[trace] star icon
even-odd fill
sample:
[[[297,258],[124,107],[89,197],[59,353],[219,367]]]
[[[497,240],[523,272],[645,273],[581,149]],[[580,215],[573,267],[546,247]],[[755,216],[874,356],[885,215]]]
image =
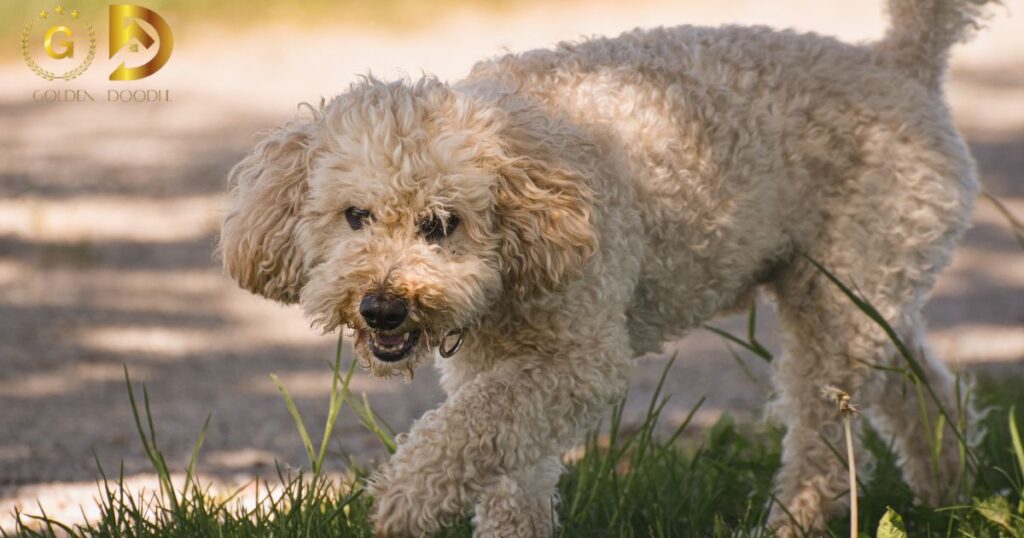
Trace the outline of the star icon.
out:
[[[58,5],[54,8],[54,12],[59,15],[63,14],[64,10],[62,5]]]
[[[73,9],[70,13],[70,15],[72,18],[73,19],[77,19],[79,16],[79,12],[77,9]]]
[[[39,17],[43,19],[46,19],[48,16],[48,12],[47,10],[43,10],[39,12]]]

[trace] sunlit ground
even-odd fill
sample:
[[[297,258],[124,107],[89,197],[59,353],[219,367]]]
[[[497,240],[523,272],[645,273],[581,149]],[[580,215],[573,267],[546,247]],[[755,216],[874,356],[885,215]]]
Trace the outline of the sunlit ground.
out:
[[[140,484],[154,484],[134,434],[122,378],[122,363],[150,389],[158,432],[170,464],[182,467],[206,413],[213,415],[200,470],[224,484],[242,483],[255,473],[272,474],[275,460],[300,467],[306,459],[291,421],[267,374],[278,372],[310,423],[323,423],[330,380],[327,367],[335,339],[310,330],[297,309],[281,307],[241,291],[222,274],[213,253],[226,172],[252,142],[255,131],[291,117],[300,101],[317,102],[344,89],[354,76],[368,71],[385,78],[429,72],[454,81],[480,58],[507,50],[525,50],[591,34],[614,34],[636,25],[754,23],[834,34],[848,40],[869,40],[881,35],[884,23],[880,2],[736,1],[707,3],[647,1],[627,6],[610,2],[531,4],[489,12],[459,7],[414,26],[353,28],[342,13],[326,12],[316,27],[247,25],[238,30],[220,20],[175,26],[177,44],[170,63],[157,75],[128,87],[171,89],[172,103],[32,103],[32,90],[51,87],[18,62],[0,66],[0,526],[16,504],[32,511],[39,496],[49,515],[67,520],[81,517],[77,504],[89,502],[97,472],[93,451],[109,472],[124,461],[126,473]],[[974,224],[927,308],[935,348],[947,361],[974,371],[1024,375],[1024,250],[1016,244],[1004,220],[986,201],[979,201]],[[974,42],[955,51],[949,93],[957,120],[973,147],[986,187],[1019,216],[1024,213],[1024,37],[1017,29],[1024,1],[1008,1]],[[666,416],[678,422],[703,395],[709,397],[696,422],[705,425],[726,411],[751,419],[757,417],[766,392],[746,376],[715,335],[699,332],[668,349],[680,352],[667,386],[674,396]],[[434,374],[424,367],[410,385],[357,376],[352,388],[366,393],[379,412],[400,430],[441,398]],[[377,443],[346,415],[335,432],[335,452],[379,455]],[[630,413],[640,415],[664,363],[654,359],[642,362],[635,375]],[[68,85],[106,97],[105,72],[100,67]],[[775,323],[767,307],[761,315],[761,338],[776,350]],[[763,386],[768,368],[753,357],[743,356]],[[174,27],[174,7],[162,7],[162,13]],[[721,325],[739,330],[743,323],[733,319]]]

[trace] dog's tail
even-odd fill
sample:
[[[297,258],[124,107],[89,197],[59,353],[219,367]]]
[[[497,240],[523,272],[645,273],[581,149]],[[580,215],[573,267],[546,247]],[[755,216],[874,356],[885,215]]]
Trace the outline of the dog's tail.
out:
[[[996,3],[1000,0],[887,0],[890,24],[887,34],[879,44],[879,48],[895,63],[931,88],[939,90],[946,70],[949,50],[954,44],[966,40],[978,27],[987,3]]]

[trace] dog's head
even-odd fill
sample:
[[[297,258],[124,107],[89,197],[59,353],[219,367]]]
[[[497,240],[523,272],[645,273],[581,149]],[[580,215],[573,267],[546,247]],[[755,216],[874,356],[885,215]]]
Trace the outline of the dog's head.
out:
[[[410,369],[420,360],[430,356],[450,331],[471,330],[490,310],[556,291],[577,274],[596,246],[590,218],[591,194],[580,166],[565,158],[585,144],[571,125],[548,116],[526,102],[486,100],[459,92],[429,77],[417,82],[384,83],[368,77],[313,113],[307,121],[295,121],[268,133],[230,173],[231,207],[222,225],[221,246],[226,271],[244,288],[283,303],[301,303],[314,325],[330,332],[346,324],[356,331],[356,351],[363,364],[381,376]]]

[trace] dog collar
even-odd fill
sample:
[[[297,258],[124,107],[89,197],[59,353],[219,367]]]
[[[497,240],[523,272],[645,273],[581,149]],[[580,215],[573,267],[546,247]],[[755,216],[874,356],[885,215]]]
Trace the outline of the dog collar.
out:
[[[464,336],[464,332],[462,328],[449,330],[442,338],[438,350],[442,358],[449,358],[457,353],[463,344]],[[447,343],[452,337],[456,338],[455,342],[450,346],[445,347]]]

